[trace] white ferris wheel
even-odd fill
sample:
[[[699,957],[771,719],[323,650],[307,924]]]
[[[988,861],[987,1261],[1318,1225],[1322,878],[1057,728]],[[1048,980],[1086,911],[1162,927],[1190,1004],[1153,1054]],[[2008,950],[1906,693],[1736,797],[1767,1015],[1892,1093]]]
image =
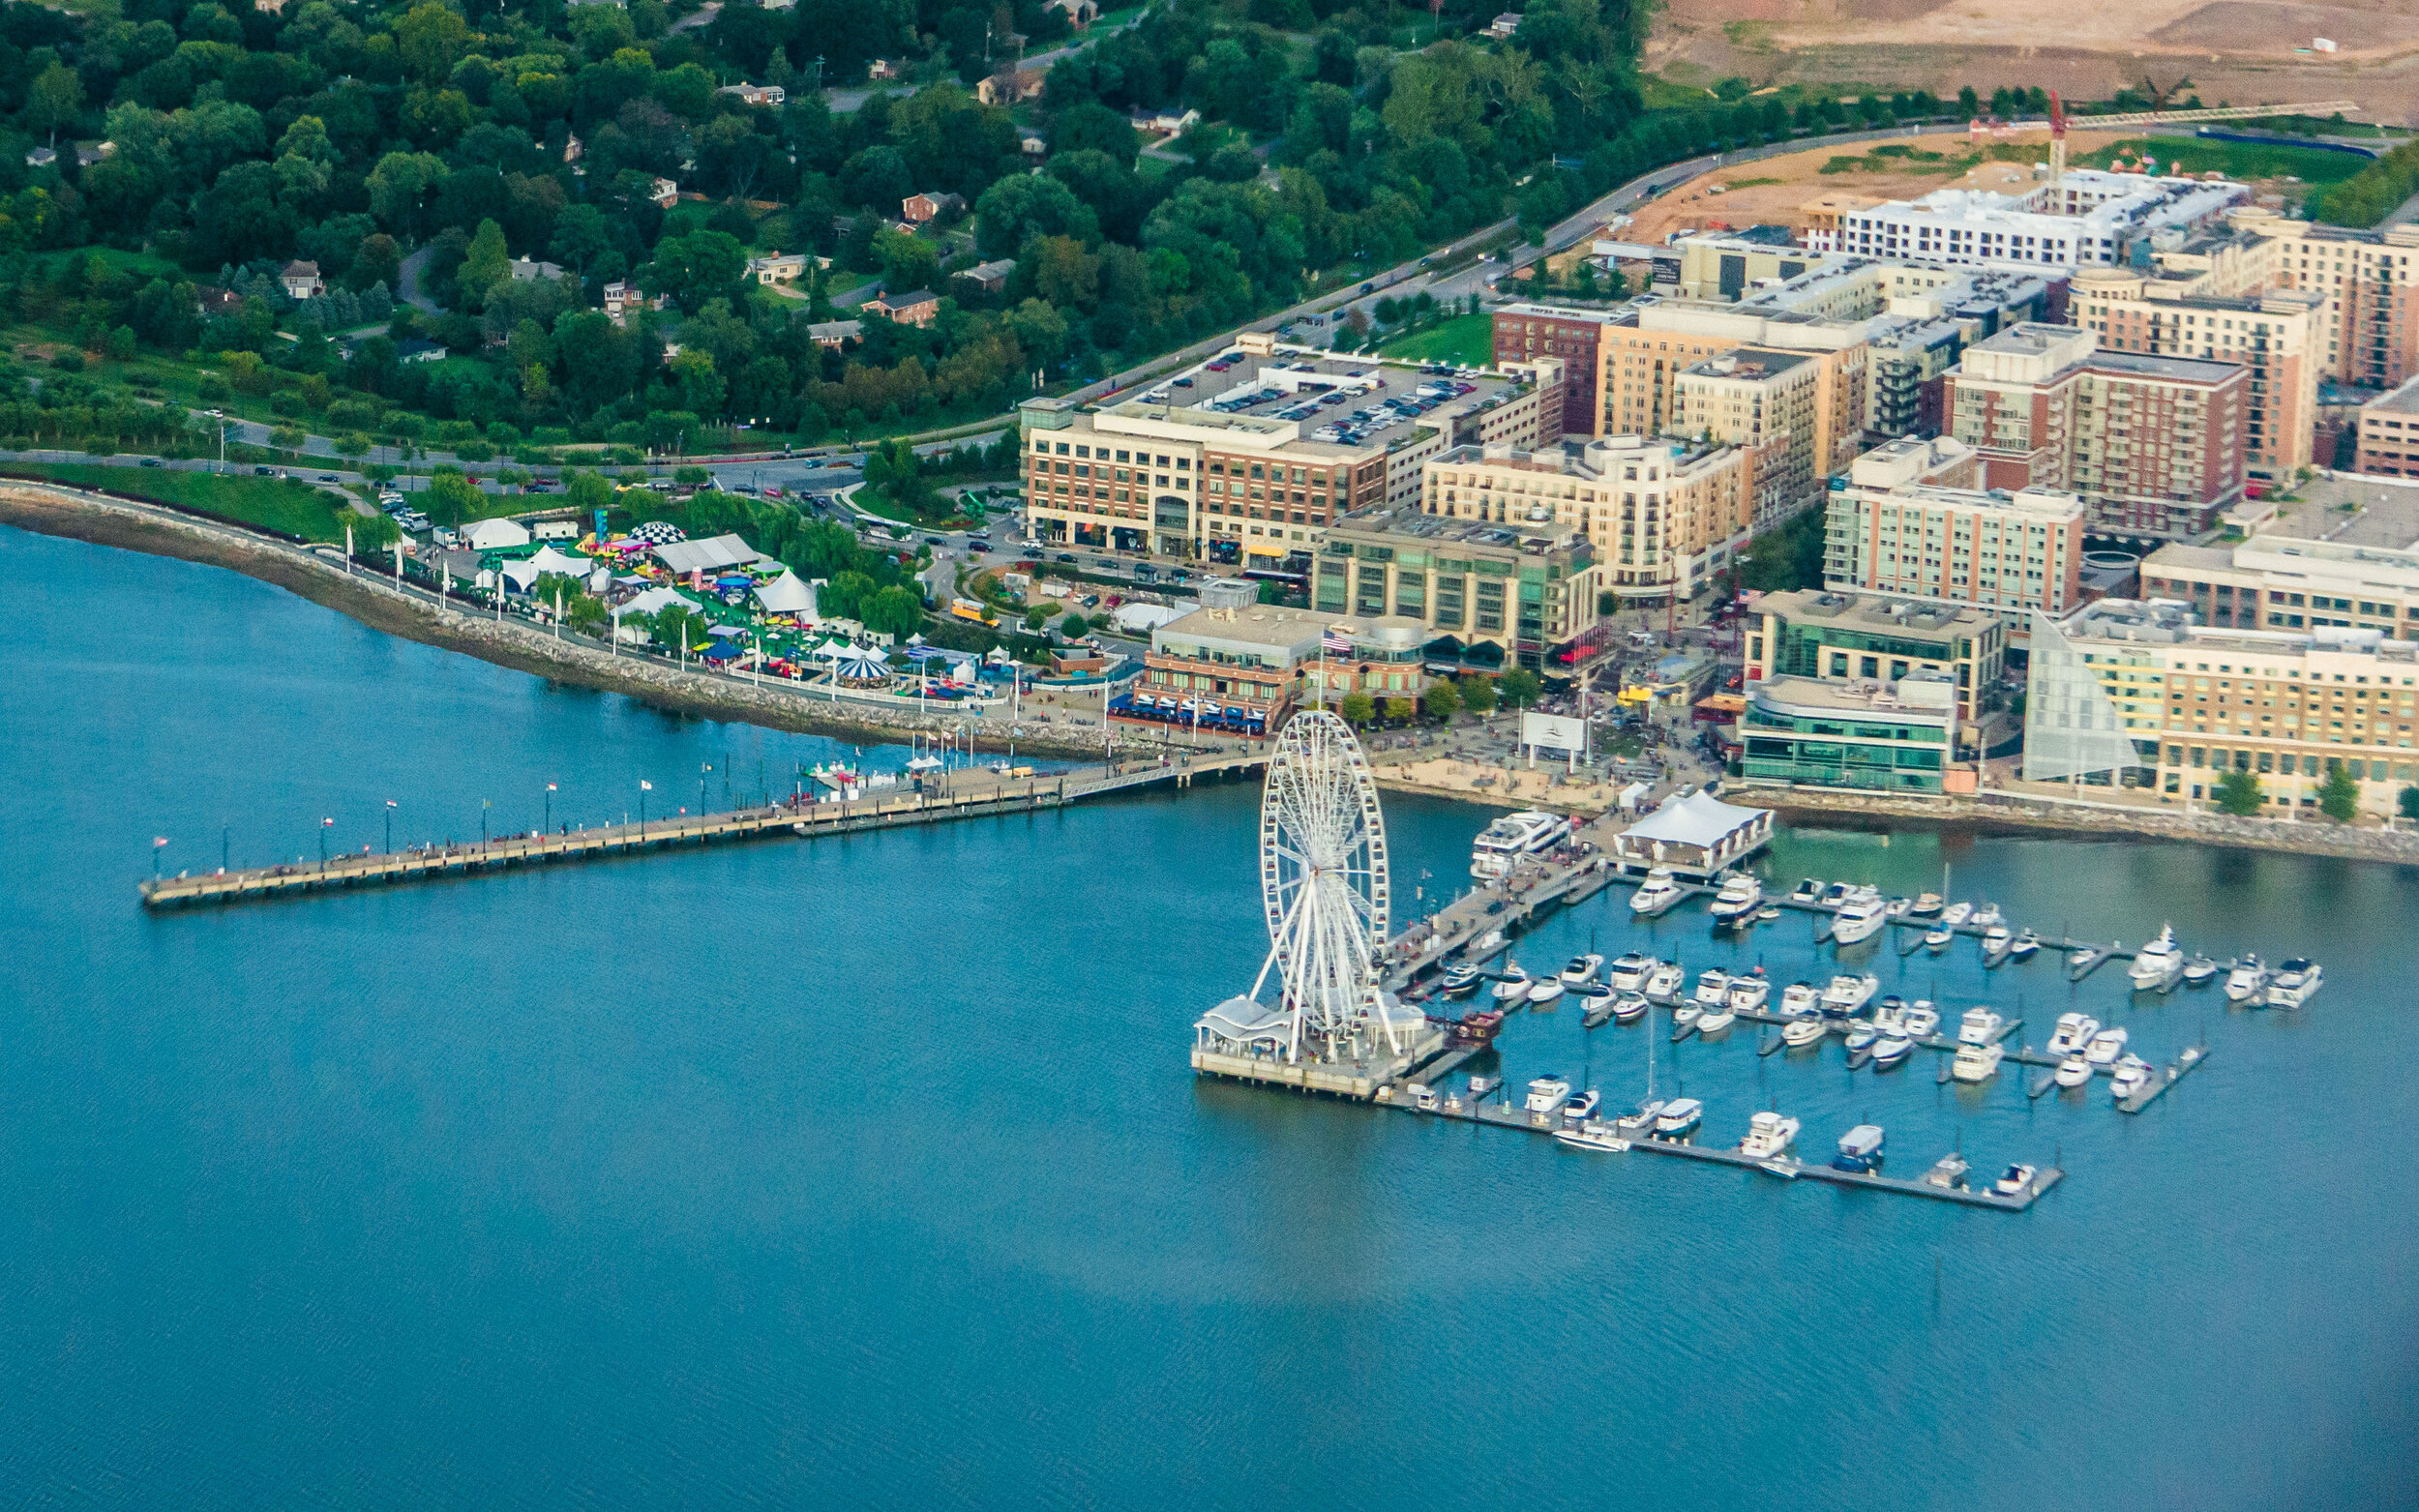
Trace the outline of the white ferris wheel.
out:
[[[1252,992],[1256,997],[1272,969],[1282,977],[1281,1012],[1289,1022],[1287,1058],[1298,1059],[1306,1039],[1337,1057],[1363,1028],[1374,1027],[1399,1052],[1397,1028],[1380,1006],[1375,958],[1389,936],[1389,877],[1386,843],[1376,786],[1363,752],[1347,725],[1333,713],[1322,710],[1299,713],[1284,727],[1269,762],[1261,816],[1260,858],[1264,900],[1272,946]]]

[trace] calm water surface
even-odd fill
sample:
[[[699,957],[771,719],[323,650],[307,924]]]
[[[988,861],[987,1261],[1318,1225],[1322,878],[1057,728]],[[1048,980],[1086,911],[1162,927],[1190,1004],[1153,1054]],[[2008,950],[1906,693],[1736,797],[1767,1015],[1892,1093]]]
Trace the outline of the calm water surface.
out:
[[[1985,976],[1972,959],[1867,953],[1890,990],[2021,1012],[2034,1045],[2070,1004],[2123,1023],[2155,1060],[2205,1034],[2211,1063],[2137,1119],[2088,1098],[1937,1087],[1925,1061],[1882,1079],[1824,1055],[1755,1057],[1752,1033],[1656,1050],[1728,1143],[1765,1105],[1800,1115],[1812,1153],[1862,1118],[1884,1123],[1901,1173],[1959,1145],[1978,1169],[2060,1157],[2068,1183],[2017,1217],[1660,1160],[1580,1155],[1529,1137],[1194,1081],[1183,1062],[1190,1019],[1250,979],[1264,948],[1252,862],[1256,792],[1240,784],[1042,816],[149,918],[134,900],[156,835],[169,868],[266,861],[376,842],[392,797],[399,842],[533,826],[551,780],[558,820],[619,820],[644,779],[667,808],[770,786],[842,747],[668,716],[384,637],[271,588],[215,570],[0,530],[0,781],[12,1011],[0,1023],[0,1504],[48,1506],[1384,1506],[1474,1498],[1485,1505],[2253,1508],[2418,1505],[2419,1263],[2414,1261],[2413,875],[2375,867],[2128,844],[1788,833],[1769,875],[1844,877],[1995,899],[2016,923],[2136,941],[2171,917],[2192,948],[2318,956],[2329,985],[2305,1015],[2232,1012],[2209,991],[2132,1005],[2114,969],[2072,990],[2049,959]],[[1831,969],[1796,916],[1722,944],[1692,910],[1633,929],[1617,893],[1560,916],[1516,947],[1531,967],[1643,942],[1698,965],[1760,961],[1779,982]],[[1524,1015],[1504,1038],[1504,1070],[1590,1080],[1626,1104],[1643,1087],[1646,1037],[1563,1011]],[[1389,796],[1398,896],[1459,882],[1480,809]]]

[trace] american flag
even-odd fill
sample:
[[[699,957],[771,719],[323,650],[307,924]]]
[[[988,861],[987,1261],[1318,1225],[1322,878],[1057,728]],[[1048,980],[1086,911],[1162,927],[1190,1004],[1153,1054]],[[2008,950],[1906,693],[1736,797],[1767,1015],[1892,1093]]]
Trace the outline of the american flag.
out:
[[[1349,635],[1341,627],[1330,626],[1323,633],[1322,647],[1324,652],[1341,655],[1349,655],[1353,649]]]

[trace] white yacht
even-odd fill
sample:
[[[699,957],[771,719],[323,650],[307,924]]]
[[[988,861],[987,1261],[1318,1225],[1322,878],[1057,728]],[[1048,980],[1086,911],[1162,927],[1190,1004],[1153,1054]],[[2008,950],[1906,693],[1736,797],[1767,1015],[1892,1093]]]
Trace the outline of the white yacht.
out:
[[[1751,918],[1762,904],[1762,892],[1759,880],[1753,875],[1742,873],[1733,875],[1723,881],[1710,907],[1712,918],[1718,923],[1739,923]]]
[[[1645,996],[1656,1002],[1671,1002],[1679,996],[1686,984],[1686,972],[1677,963],[1657,961],[1647,974],[1640,989]]]
[[[1823,1039],[1828,1031],[1827,1023],[1819,1017],[1808,1016],[1792,1019],[1783,1028],[1782,1037],[1784,1044],[1791,1048],[1801,1048],[1817,1043]]]
[[[1960,901],[1947,905],[1939,912],[1939,924],[1953,928],[1964,924],[1972,917],[1973,905],[1969,903]]]
[[[2257,954],[2248,954],[2236,961],[2225,980],[2223,991],[2230,1001],[2245,1002],[2259,996],[2266,989],[2268,972]]]
[[[1963,1178],[1969,1170],[1968,1163],[1954,1150],[1937,1161],[1920,1179],[1926,1184],[1947,1190],[1957,1190],[1964,1186]]]
[[[1476,840],[1472,856],[1471,876],[1485,881],[1508,875],[1517,859],[1547,849],[1569,831],[1569,823],[1563,815],[1526,810],[1498,817]]]
[[[1990,1044],[1995,1042],[2005,1023],[2004,1018],[1986,1005],[1979,1005],[1968,1010],[1961,1018],[1957,1037],[1959,1044],[1969,1046]]]
[[[2115,1063],[2111,1078],[2111,1093],[2115,1100],[2121,1102],[2142,1090],[2152,1082],[2154,1074],[2151,1067],[2137,1056],[2129,1053]]]
[[[1603,964],[1603,957],[1598,954],[1589,953],[1574,958],[1560,973],[1560,980],[1567,986],[1575,988],[1593,982]]]
[[[1943,900],[1939,894],[1925,892],[1920,894],[1909,910],[1910,916],[1918,918],[1935,918],[1943,912]]]
[[[1696,1023],[1697,1032],[1702,1036],[1710,1038],[1726,1030],[1734,1024],[1736,1016],[1732,1007],[1725,1001],[1703,1009]]]
[[[2020,962],[2030,959],[2040,948],[2041,940],[2037,932],[2028,928],[2016,935],[2008,948],[2008,959]]]
[[[1657,915],[1677,904],[1684,895],[1669,868],[1658,867],[1654,869],[1632,894],[1628,904],[1635,915],[1644,916]]]
[[[2164,925],[2157,937],[2140,947],[2129,967],[2129,976],[2135,990],[2162,990],[2171,985],[2182,972],[2185,963],[2183,955],[2175,942],[2172,925]]]
[[[1944,951],[1953,943],[1955,936],[1954,932],[1945,927],[1936,927],[1926,931],[1923,937],[1924,944],[1934,954]]]
[[[1996,954],[2008,948],[2012,941],[2012,934],[2006,924],[1993,924],[1986,929],[1982,937],[1982,946],[1986,954]]]
[[[2079,1052],[2099,1030],[2101,1026],[2098,1021],[2081,1012],[2069,1012],[2058,1017],[2054,1031],[2046,1048],[2046,1053],[2061,1057]]]
[[[1751,1115],[1749,1132],[1738,1148],[1742,1154],[1759,1158],[1770,1158],[1784,1154],[1793,1144],[1801,1126],[1800,1120],[1772,1111],[1759,1111]]]
[[[2125,1049],[2129,1036],[2128,1031],[2121,1026],[2103,1028],[2088,1041],[2084,1052],[2087,1062],[2094,1067],[2113,1065]]]
[[[1515,963],[1508,962],[1493,989],[1493,996],[1498,1003],[1508,1005],[1524,1000],[1529,994],[1534,984],[1528,973]]]
[[[1853,897],[1841,906],[1835,918],[1833,935],[1835,942],[1844,945],[1862,942],[1879,933],[1888,921],[1887,904],[1875,893],[1867,891]]]
[[[1915,1043],[1900,1030],[1884,1031],[1872,1048],[1872,1063],[1877,1071],[1893,1069],[1908,1059]]]
[[[2061,1060],[2053,1074],[2055,1084],[2063,1088],[2078,1087],[2090,1082],[2095,1074],[2092,1065],[2084,1055],[2078,1052],[2070,1054]]]
[[[1928,999],[1919,999],[1907,1008],[1903,1023],[1904,1032],[1911,1038],[1921,1041],[1932,1038],[1937,1032],[1940,1023],[1940,1016],[1936,1007]]]
[[[1550,1113],[1556,1111],[1570,1097],[1570,1083],[1549,1073],[1529,1082],[1523,1109],[1532,1113]]]
[[[1879,987],[1878,977],[1868,972],[1861,976],[1843,973],[1835,976],[1820,997],[1820,1009],[1827,1017],[1841,1018],[1852,1016],[1864,1007]]]
[[[1616,994],[1612,989],[1601,984],[1591,984],[1569,990],[1570,995],[1583,1007],[1583,1026],[1593,1029],[1599,1026],[1613,1018],[1617,1005],[1625,994]]]
[[[1764,1008],[1770,997],[1771,986],[1767,979],[1758,975],[1744,975],[1732,979],[1727,998],[1727,1006],[1733,1011],[1756,1012]]]
[[[1542,1007],[1555,1001],[1564,995],[1567,990],[1563,981],[1559,977],[1549,976],[1535,980],[1531,985],[1525,1000],[1533,1007]]]
[[[2036,1174],[2036,1168],[2019,1163],[2009,1166],[1993,1185],[1994,1194],[2007,1197],[2022,1196],[2029,1191]]]
[[[1633,950],[1617,958],[1611,964],[1606,979],[1609,985],[1618,992],[1627,992],[1639,989],[1648,975],[1657,964],[1655,958]]]
[[[1994,903],[1986,901],[1979,904],[1967,922],[1975,926],[1986,929],[2004,923],[2003,913]]]
[[[1968,1043],[1961,1045],[1953,1061],[1953,1076],[1958,1081],[1972,1082],[1986,1081],[1996,1074],[2005,1052],[2002,1047],[1994,1043],[1979,1044]]]
[[[1822,1009],[1820,992],[1811,983],[1801,981],[1789,986],[1782,991],[1779,1012],[1794,1017],[1818,1015]]]
[[[1851,1055],[1869,1050],[1880,1037],[1881,1031],[1873,1023],[1867,1021],[1854,1023],[1845,1037],[1844,1048]]]
[[[2304,1006],[2322,985],[2322,967],[2309,960],[2297,958],[2285,961],[2277,969],[2266,990],[2265,1001],[2268,1005],[2294,1008]]]
[[[1692,1001],[1683,1001],[1675,1005],[1672,1013],[1673,1032],[1672,1037],[1675,1042],[1682,1039],[1694,1030],[1696,1023],[1706,1011],[1703,1006]]]
[[[1694,1131],[1701,1122],[1703,1107],[1699,1100],[1684,1097],[1664,1103],[1656,1116],[1654,1131],[1657,1137],[1669,1140],[1684,1138]]]
[[[1561,1111],[1568,1121],[1579,1122],[1593,1118],[1600,1108],[1601,1096],[1598,1090],[1591,1088],[1579,1093],[1565,1103]]]
[[[1555,1132],[1555,1140],[1575,1148],[1610,1152],[1623,1152],[1629,1148],[1630,1141],[1623,1137],[1616,1129],[1594,1119],[1572,1126],[1568,1126]]]
[[[1871,1023],[1877,1031],[1884,1034],[1902,1033],[1907,1006],[1902,998],[1893,994],[1884,998],[1872,1015]]]
[[[1718,968],[1710,968],[1699,975],[1691,1000],[1697,1007],[1708,1008],[1719,1004],[1726,999],[1732,980],[1728,973]]]
[[[1641,993],[1633,991],[1619,993],[1613,998],[1612,1013],[1617,1022],[1627,1024],[1634,1022],[1648,1011],[1651,1005],[1647,997]]]
[[[2207,986],[2215,979],[2220,969],[2216,964],[2205,956],[2195,956],[2186,963],[2183,973],[2184,982],[2188,987],[2198,988]]]

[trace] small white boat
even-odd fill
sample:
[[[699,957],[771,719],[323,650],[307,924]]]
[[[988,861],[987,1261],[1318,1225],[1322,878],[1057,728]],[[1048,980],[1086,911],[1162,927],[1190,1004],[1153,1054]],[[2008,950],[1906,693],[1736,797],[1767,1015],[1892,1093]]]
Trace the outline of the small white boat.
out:
[[[1820,1042],[1828,1032],[1827,1025],[1819,1017],[1793,1018],[1783,1028],[1782,1037],[1785,1045],[1791,1048],[1801,1048]]]
[[[1650,1009],[1650,1001],[1644,994],[1634,992],[1627,992],[1619,994],[1613,999],[1612,1012],[1616,1021],[1625,1024],[1634,1022]]]
[[[1780,1013],[1793,1016],[1817,1014],[1820,1010],[1820,992],[1810,983],[1800,981],[1784,989],[1780,1000]]]
[[[1564,983],[1557,977],[1544,977],[1536,981],[1531,985],[1526,1000],[1531,1007],[1541,1007],[1556,1001],[1564,995],[1567,990]]]
[[[1803,878],[1790,893],[1790,901],[1797,903],[1814,903],[1823,897],[1825,885],[1822,879],[1810,878]]]
[[[1671,1002],[1679,995],[1686,983],[1685,970],[1677,963],[1657,962],[1644,980],[1642,991],[1649,999],[1657,1002]]]
[[[1732,979],[1728,973],[1717,968],[1711,968],[1700,974],[1691,1001],[1701,1007],[1709,1007],[1720,1003],[1726,998]]]
[[[1685,1097],[1662,1104],[1656,1119],[1655,1130],[1657,1137],[1664,1139],[1681,1139],[1693,1132],[1701,1122],[1703,1107],[1699,1100]]]
[[[2298,958],[2285,961],[2277,969],[2267,987],[2264,1000],[2268,1005],[2294,1008],[2304,1006],[2322,985],[2322,968],[2313,961]]]
[[[1629,904],[1634,914],[1648,917],[1658,915],[1678,903],[1684,895],[1671,870],[1657,866],[1631,895]]]
[[[1940,895],[1928,891],[1919,895],[1909,911],[1911,917],[1929,918],[1940,915],[1943,909],[1943,900]]]
[[[1439,1095],[1433,1087],[1422,1085],[1416,1089],[1413,1100],[1418,1110],[1425,1112],[1435,1112],[1440,1104]]]
[[[1956,1190],[1964,1187],[1963,1179],[1969,1170],[1968,1163],[1954,1150],[1940,1159],[1920,1178],[1924,1183],[1946,1190]]]
[[[2162,990],[2169,986],[2180,976],[2184,966],[2184,957],[2175,942],[2172,925],[2164,925],[2158,936],[2141,946],[2129,966],[2128,976],[2136,990]]]
[[[1750,874],[1734,874],[1723,881],[1710,906],[1711,915],[1717,923],[1736,923],[1752,916],[1762,904],[1763,896],[1759,880]]]
[[[1887,1070],[1895,1068],[1908,1059],[1914,1047],[1914,1041],[1898,1031],[1885,1032],[1872,1047],[1872,1063],[1876,1070]]]
[[[1889,918],[1899,919],[1907,915],[1912,905],[1912,901],[1904,896],[1891,898],[1884,910]]]
[[[1673,1009],[1674,1039],[1685,1038],[1687,1033],[1691,1032],[1706,1011],[1702,1005],[1691,1001],[1679,1004]]]
[[[1837,1153],[1831,1163],[1833,1169],[1851,1172],[1869,1173],[1881,1168],[1885,1154],[1885,1132],[1881,1125],[1861,1124],[1854,1127],[1841,1137],[1837,1144]]]
[[[2046,1049],[2048,1054],[2061,1057],[2080,1052],[2102,1026],[2097,1020],[2081,1012],[2069,1012],[2060,1016]]]
[[[1870,1021],[1856,1023],[1849,1030],[1845,1038],[1845,1050],[1852,1054],[1870,1049],[1880,1037],[1881,1031]]]
[[[1756,911],[1755,918],[1761,922],[1769,922],[1780,918],[1781,909],[1778,905],[1771,904],[1765,904]]]
[[[1995,904],[1986,901],[1978,906],[1967,922],[1977,927],[1986,929],[2004,922],[2003,914]]]
[[[2011,932],[2003,923],[1989,926],[1983,934],[1981,943],[1986,955],[1997,954],[2009,947],[2012,941]]]
[[[2230,1001],[2241,1002],[2253,1000],[2263,993],[2267,984],[2267,973],[2261,959],[2255,953],[2240,958],[2228,973],[2224,988],[2226,996]]]
[[[1961,1019],[1957,1036],[1960,1045],[1981,1045],[1994,1042],[2004,1027],[2004,1018],[1986,1005],[1979,1005],[1965,1012]]]
[[[1739,1146],[1740,1153],[1758,1158],[1774,1158],[1785,1153],[1793,1144],[1801,1126],[1800,1120],[1772,1111],[1760,1111],[1751,1115],[1749,1132]]]
[[[1906,1009],[1903,1024],[1904,1032],[1911,1038],[1921,1041],[1930,1039],[1936,1035],[1940,1023],[1940,1016],[1937,1009],[1929,1000],[1920,999]]]
[[[1935,928],[1925,932],[1924,944],[1934,953],[1946,950],[1953,943],[1955,936],[1953,931],[1943,928]]]
[[[1973,905],[1969,903],[1960,901],[1948,905],[1940,911],[1939,923],[1953,928],[1966,923],[1972,917]]]
[[[2195,956],[2186,963],[2183,973],[2183,980],[2188,987],[2197,988],[2209,985],[2216,977],[2220,968],[2217,964],[2204,956]]]
[[[1578,987],[1593,982],[1603,964],[1603,956],[1591,953],[1574,958],[1560,973],[1560,979],[1567,987]]]
[[[1700,1036],[1711,1037],[1726,1030],[1734,1024],[1736,1014],[1726,1002],[1704,1009],[1696,1022],[1696,1029]]]
[[[1622,1138],[1632,1140],[1650,1137],[1654,1132],[1657,1121],[1666,1105],[1662,1100],[1651,1099],[1640,1105],[1637,1110],[1614,1120],[1614,1131]]]
[[[1493,990],[1493,996],[1498,1003],[1508,1005],[1523,1001],[1529,994],[1535,983],[1516,963],[1508,963]]]
[[[1626,992],[1640,988],[1647,976],[1657,964],[1655,958],[1635,951],[1626,953],[1613,961],[1606,976],[1607,983],[1617,991]]]
[[[2078,1087],[2090,1082],[2095,1074],[2090,1062],[2081,1052],[2067,1054],[2052,1074],[2055,1084],[2063,1088]]]
[[[1593,1029],[1611,1020],[1619,997],[1610,988],[1600,984],[1591,984],[1584,987],[1570,990],[1570,996],[1582,1006],[1584,1027]]]
[[[1616,1129],[1592,1121],[1555,1131],[1555,1140],[1567,1145],[1585,1150],[1619,1153],[1628,1150],[1631,1141],[1619,1134]]]
[[[1755,1012],[1763,1009],[1770,998],[1771,987],[1767,979],[1758,975],[1743,975],[1732,979],[1726,1001],[1729,1008],[1735,1012]]]
[[[2003,1048],[1996,1044],[1969,1044],[1960,1045],[1953,1062],[1952,1073],[1956,1080],[1967,1082],[1981,1082],[1996,1075],[2005,1052]]]
[[[2038,934],[2029,928],[2017,934],[2008,948],[2008,959],[2019,962],[2030,959],[2039,949],[2042,942]]]
[[[1875,1009],[1870,1022],[1877,1031],[1885,1034],[1902,1031],[1907,1006],[1904,999],[1893,994],[1885,997]]]
[[[2012,1197],[2024,1195],[2029,1192],[2036,1173],[2036,1169],[2030,1165],[2012,1164],[1995,1182],[1993,1190],[1999,1195]]]
[[[2111,1079],[2111,1093],[2116,1101],[2122,1102],[2148,1086],[2153,1079],[2152,1068],[2137,1056],[2128,1053],[2114,1064]]]
[[[1550,1113],[1559,1109],[1570,1096],[1570,1083],[1549,1073],[1529,1082],[1523,1110],[1532,1113]]]
[[[2113,1065],[2124,1051],[2130,1034],[2122,1026],[2103,1028],[2089,1040],[2084,1052],[2087,1062],[2094,1067]]]
[[[1484,1099],[1502,1088],[1504,1078],[1494,1075],[1473,1075],[1468,1081],[1467,1091],[1471,1100],[1475,1103]]]
[[[1448,997],[1460,997],[1475,990],[1483,978],[1482,973],[1476,967],[1461,962],[1455,962],[1446,967],[1441,980],[1441,989]]]
[[[1820,1001],[1821,1011],[1827,1016],[1837,1018],[1850,1017],[1863,1008],[1879,987],[1878,977],[1868,972],[1861,976],[1842,973],[1835,976],[1822,993]]]
[[[1570,1098],[1561,1110],[1567,1121],[1580,1122],[1593,1118],[1600,1107],[1601,1097],[1597,1089],[1589,1088]]]
[[[1833,940],[1842,945],[1855,944],[1870,938],[1881,931],[1888,921],[1887,904],[1876,894],[1869,891],[1853,897],[1839,908],[1833,925]]]

